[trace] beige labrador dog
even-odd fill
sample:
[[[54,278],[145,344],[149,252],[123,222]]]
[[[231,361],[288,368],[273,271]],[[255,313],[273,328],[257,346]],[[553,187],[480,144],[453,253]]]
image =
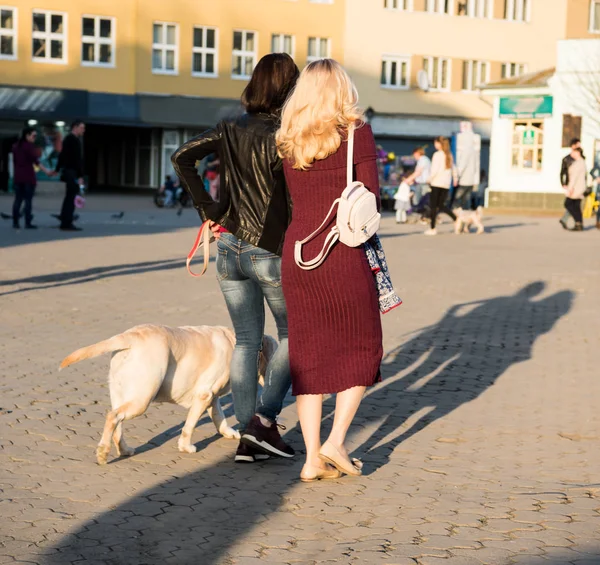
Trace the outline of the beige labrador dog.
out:
[[[470,233],[470,228],[472,225],[476,227],[476,234],[482,234],[485,230],[482,222],[483,210],[480,206],[475,211],[469,210],[464,210],[460,208],[455,209],[454,212],[457,218],[455,224],[455,234]]]
[[[132,456],[135,450],[127,445],[123,437],[122,422],[142,415],[152,401],[175,403],[190,410],[178,441],[178,447],[181,452],[194,453],[196,448],[191,442],[191,435],[202,414],[207,410],[218,432],[228,439],[239,439],[241,434],[228,425],[220,403],[220,396],[229,392],[229,375],[231,358],[235,344],[235,335],[230,328],[205,326],[172,328],[158,325],[140,325],[99,343],[77,350],[63,360],[60,368],[106,353],[112,352],[109,374],[109,386],[112,409],[107,416],[103,434],[96,451],[98,464],[106,464],[112,438],[119,456]],[[259,380],[263,378],[267,365],[279,345],[274,338],[265,335],[259,365]]]

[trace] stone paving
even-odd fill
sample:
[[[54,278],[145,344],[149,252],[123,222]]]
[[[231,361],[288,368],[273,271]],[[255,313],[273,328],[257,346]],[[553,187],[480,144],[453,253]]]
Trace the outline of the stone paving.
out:
[[[518,565],[600,563],[600,337],[600,232],[592,228],[581,234],[563,232],[555,219],[524,218],[489,215],[484,236],[453,236],[445,223],[438,238],[424,238],[418,226],[398,226],[387,216],[381,232],[395,282],[406,304],[384,318],[386,356],[383,382],[368,392],[350,437],[355,456],[364,459],[364,476],[308,485],[298,482],[301,458],[243,466],[233,464],[234,442],[215,436],[213,425],[204,416],[195,433],[196,455],[180,454],[175,442],[186,412],[173,405],[153,405],[146,415],[125,424],[129,444],[137,447],[137,455],[98,466],[93,455],[109,405],[106,381],[108,358],[98,358],[58,372],[59,360],[73,350],[147,321],[172,325],[228,323],[228,316],[213,275],[197,281],[186,275],[183,260],[194,238],[195,212],[152,209],[148,199],[90,197],[79,235],[59,232],[47,213],[59,207],[54,198],[36,201],[38,232],[12,232],[9,221],[0,225],[0,563],[253,565],[257,564]],[[287,439],[300,450],[302,445],[292,398],[282,414]],[[324,411],[325,428],[330,425],[333,403],[328,399]],[[0,197],[0,208],[8,211],[10,200]]]

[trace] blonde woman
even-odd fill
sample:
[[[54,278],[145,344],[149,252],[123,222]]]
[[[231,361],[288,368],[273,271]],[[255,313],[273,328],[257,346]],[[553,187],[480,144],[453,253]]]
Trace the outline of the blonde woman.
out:
[[[302,73],[293,93],[284,106],[281,127],[277,134],[277,143],[284,162],[285,175],[293,205],[292,221],[286,234],[282,259],[282,286],[288,309],[290,369],[292,377],[292,392],[296,396],[298,413],[306,448],[306,462],[301,473],[301,480],[305,481],[361,474],[362,463],[349,457],[345,443],[346,435],[367,387],[379,381],[382,352],[382,330],[377,296],[372,273],[362,247],[350,248],[338,242],[322,266],[305,272],[294,263],[294,242],[303,239],[320,225],[333,203],[346,186],[347,138],[349,126],[355,126],[354,179],[360,181],[380,199],[375,144],[371,128],[362,121],[362,113],[358,107],[358,94],[350,78],[338,63],[327,58],[310,63]],[[320,434],[323,394],[337,394],[334,422],[329,438],[322,446]],[[328,228],[320,235],[303,248],[307,257],[315,256],[321,249]]]
[[[430,203],[431,213],[431,228],[424,233],[429,236],[437,235],[436,222],[438,213],[443,212],[450,216],[456,222],[456,217],[450,208],[445,205],[448,196],[450,187],[456,183],[456,173],[452,155],[450,149],[450,144],[448,138],[441,136],[434,139],[435,152],[432,159],[429,183],[431,187]]]

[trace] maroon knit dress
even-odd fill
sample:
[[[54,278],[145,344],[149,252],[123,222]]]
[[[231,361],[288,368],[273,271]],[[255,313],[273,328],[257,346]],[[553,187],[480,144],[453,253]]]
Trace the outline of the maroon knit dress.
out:
[[[296,265],[294,258],[294,245],[296,241],[304,239],[320,225],[335,199],[339,197],[346,185],[347,143],[343,141],[338,151],[324,160],[317,161],[306,171],[294,170],[289,162],[284,163],[285,175],[293,205],[292,221],[286,233],[282,259],[282,284],[288,310],[289,354],[293,395],[335,393],[357,386],[371,386],[380,380],[380,365],[383,353],[381,320],[375,281],[363,247],[351,248],[338,242],[322,265],[311,271],[305,271]],[[355,130],[354,179],[360,181],[379,198],[379,185],[375,143],[370,126],[365,125]],[[319,253],[326,235],[335,222],[335,214],[330,224],[320,235],[303,247],[303,259],[310,259]]]

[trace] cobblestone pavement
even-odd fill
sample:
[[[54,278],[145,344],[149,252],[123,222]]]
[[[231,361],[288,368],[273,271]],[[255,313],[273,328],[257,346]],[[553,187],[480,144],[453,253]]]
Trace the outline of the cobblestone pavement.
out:
[[[175,405],[152,406],[146,415],[126,424],[129,444],[139,448],[135,456],[96,466],[94,452],[109,404],[106,383],[108,358],[100,358],[57,372],[60,359],[73,350],[147,321],[172,325],[229,323],[214,275],[197,281],[186,275],[182,260],[194,238],[195,212],[150,209],[145,200],[128,200],[124,217],[113,217],[126,201],[96,198],[82,216],[82,234],[65,234],[56,230],[46,211],[58,208],[56,201],[36,202],[38,232],[12,232],[9,221],[0,226],[0,488],[0,562],[49,564],[193,564],[205,565],[302,564],[475,565],[600,564],[600,425],[599,335],[600,233],[593,229],[579,234],[563,232],[555,219],[488,217],[485,236],[453,236],[445,223],[438,238],[424,238],[416,226],[397,227],[389,216],[381,230],[392,273],[405,304],[384,318],[386,356],[383,382],[368,392],[350,439],[355,454],[365,462],[364,476],[308,485],[298,482],[301,458],[239,467],[231,461],[236,443],[215,436],[213,426],[203,417],[194,437],[199,453],[179,454],[175,441],[186,412]],[[287,440],[300,449],[302,445],[293,403],[282,414]],[[331,424],[332,401],[325,402],[325,428]]]

